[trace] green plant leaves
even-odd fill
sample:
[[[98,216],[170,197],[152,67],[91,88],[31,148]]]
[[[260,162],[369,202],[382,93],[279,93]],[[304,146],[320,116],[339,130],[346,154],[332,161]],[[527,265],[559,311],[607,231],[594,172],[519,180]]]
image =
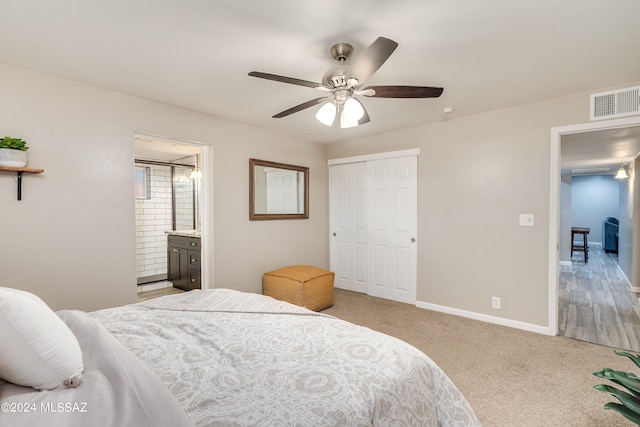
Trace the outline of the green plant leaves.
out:
[[[605,403],[604,408],[613,410],[619,413],[629,420],[633,422],[637,425],[640,425],[640,414],[636,413],[630,409],[621,404],[610,402],[606,404]]]
[[[613,370],[608,368],[604,368],[604,369],[593,374],[597,376],[603,378],[608,379],[617,384],[623,386],[633,393],[636,397],[640,398],[640,380],[633,374],[628,373],[620,371]]]
[[[24,151],[27,151],[29,147],[28,147],[23,139],[19,138],[8,137],[4,137],[0,139],[0,148],[12,149]]]
[[[640,426],[640,379],[634,374],[615,370],[607,368],[592,373],[597,377],[606,379],[625,388],[629,393],[618,389],[609,385],[601,384],[594,386],[595,389],[612,395],[618,399],[621,403],[609,402],[604,405],[604,409],[610,409],[622,415],[629,420]],[[640,355],[635,355],[625,352],[614,351],[617,355],[629,358],[640,368]]]
[[[627,352],[619,351],[614,350],[615,353],[620,356],[624,356],[629,358],[631,360],[636,364],[636,366],[640,368],[640,354],[636,355],[633,355]]]
[[[600,384],[593,387],[598,390],[610,394],[616,397],[622,404],[640,415],[640,399],[630,394],[608,385]]]

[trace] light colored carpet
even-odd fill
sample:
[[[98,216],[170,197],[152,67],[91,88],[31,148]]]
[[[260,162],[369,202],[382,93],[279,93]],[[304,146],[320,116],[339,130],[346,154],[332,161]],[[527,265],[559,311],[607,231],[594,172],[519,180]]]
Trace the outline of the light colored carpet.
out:
[[[372,297],[357,293],[335,289],[336,302],[334,306],[321,312],[400,338],[424,352],[442,368],[468,399],[484,427],[500,426],[509,427],[578,426],[584,427],[631,426],[622,416],[603,408],[603,404],[614,399],[592,388],[596,384],[604,382],[591,373],[604,367],[636,372],[635,366],[628,359],[615,355],[611,348],[560,337],[552,337],[422,309],[410,305]]]

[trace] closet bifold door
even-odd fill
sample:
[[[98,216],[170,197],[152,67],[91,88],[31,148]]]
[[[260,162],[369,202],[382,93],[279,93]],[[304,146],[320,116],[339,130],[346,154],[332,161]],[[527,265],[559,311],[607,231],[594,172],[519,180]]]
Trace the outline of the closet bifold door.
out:
[[[330,254],[331,271],[335,273],[334,286],[340,288],[367,294],[368,280],[367,215],[367,168],[364,162],[335,165],[330,167]]]
[[[335,286],[341,288],[393,300],[415,304],[416,298],[417,252],[417,155],[330,165],[330,232],[331,270],[335,272]]]
[[[417,249],[417,156],[411,156],[367,161],[368,191],[368,238],[367,236],[369,271],[368,295],[412,304],[416,303]]]

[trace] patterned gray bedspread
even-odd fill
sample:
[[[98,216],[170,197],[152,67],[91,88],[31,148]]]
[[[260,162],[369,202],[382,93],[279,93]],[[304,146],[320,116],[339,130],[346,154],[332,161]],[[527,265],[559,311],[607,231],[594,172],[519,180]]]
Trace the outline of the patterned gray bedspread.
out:
[[[91,313],[132,352],[145,362],[161,378],[197,426],[480,426],[479,422],[465,398],[437,365],[417,349],[398,339],[325,315],[263,296],[224,289],[215,289],[168,296],[137,304]]]

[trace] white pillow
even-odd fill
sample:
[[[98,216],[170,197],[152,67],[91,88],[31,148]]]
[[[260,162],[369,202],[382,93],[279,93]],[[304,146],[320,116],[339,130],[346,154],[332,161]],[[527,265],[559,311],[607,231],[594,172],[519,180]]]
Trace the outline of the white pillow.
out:
[[[0,288],[0,378],[18,385],[29,386],[39,390],[50,390],[66,387],[74,387],[78,385],[83,371],[83,362],[81,350],[76,337],[62,320],[38,297],[28,292],[9,288]]]

